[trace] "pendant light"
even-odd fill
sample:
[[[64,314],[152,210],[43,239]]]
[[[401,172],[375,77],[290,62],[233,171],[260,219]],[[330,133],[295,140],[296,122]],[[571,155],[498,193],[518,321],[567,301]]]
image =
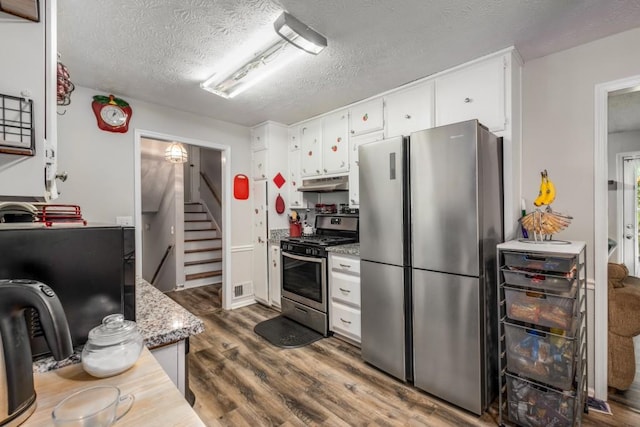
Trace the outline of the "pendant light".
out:
[[[183,145],[177,142],[173,142],[166,148],[165,153],[165,160],[171,163],[183,163],[187,162],[188,157],[187,152]]]

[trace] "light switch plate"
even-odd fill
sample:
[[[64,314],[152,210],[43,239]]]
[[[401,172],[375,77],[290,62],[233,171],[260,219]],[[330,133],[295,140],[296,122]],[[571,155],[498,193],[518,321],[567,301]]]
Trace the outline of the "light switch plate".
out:
[[[117,216],[116,219],[116,224],[123,226],[133,226],[133,220],[131,216]]]

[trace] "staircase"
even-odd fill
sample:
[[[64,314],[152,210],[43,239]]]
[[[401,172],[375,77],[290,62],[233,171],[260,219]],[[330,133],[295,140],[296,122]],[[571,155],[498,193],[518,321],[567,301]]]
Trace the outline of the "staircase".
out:
[[[207,285],[222,283],[222,240],[220,231],[207,211],[200,203],[184,203],[184,233],[185,237],[184,248],[185,288],[190,288]]]

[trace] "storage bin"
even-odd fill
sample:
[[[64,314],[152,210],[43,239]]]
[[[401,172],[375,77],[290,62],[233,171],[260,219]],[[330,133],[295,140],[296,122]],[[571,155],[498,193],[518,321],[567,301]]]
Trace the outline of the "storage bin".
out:
[[[521,375],[531,379],[543,382],[549,385],[563,389],[570,389],[574,380],[575,358],[575,347],[576,339],[572,336],[565,336],[504,322],[506,346],[507,370],[512,373]]]
[[[516,269],[503,268],[502,271],[505,282],[510,285],[521,286],[557,292],[566,292],[570,291],[575,281],[574,271],[562,275],[539,272],[518,270]]]
[[[535,427],[548,426],[561,427],[572,426],[575,415],[574,410],[575,396],[568,392],[560,392],[526,380],[506,374],[507,390],[507,408],[509,420],[521,426]]]
[[[515,320],[535,324],[551,328],[559,328],[565,330],[571,330],[576,313],[577,301],[575,297],[576,287],[569,292],[558,294],[531,291],[504,286],[507,311],[507,318]]]
[[[544,254],[537,254],[517,252],[504,252],[505,262],[507,266],[523,269],[529,269],[540,270],[548,272],[554,272],[567,273],[572,271],[575,267],[575,256],[570,256],[564,257],[557,254],[551,256]]]

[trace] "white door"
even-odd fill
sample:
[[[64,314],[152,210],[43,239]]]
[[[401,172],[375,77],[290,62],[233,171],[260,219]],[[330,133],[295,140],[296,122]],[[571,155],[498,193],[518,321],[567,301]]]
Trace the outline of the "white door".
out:
[[[624,263],[627,267],[631,275],[636,275],[640,274],[638,228],[638,204],[639,200],[638,193],[638,180],[640,176],[640,158],[634,157],[625,157],[623,161],[623,257]]]

